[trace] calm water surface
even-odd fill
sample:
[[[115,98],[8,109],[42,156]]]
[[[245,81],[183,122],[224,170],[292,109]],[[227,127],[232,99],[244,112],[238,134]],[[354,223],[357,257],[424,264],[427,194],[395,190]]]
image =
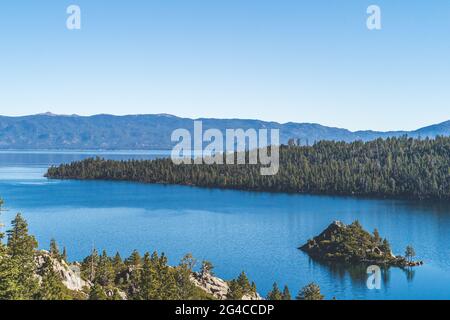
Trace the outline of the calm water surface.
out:
[[[173,265],[186,253],[191,252],[198,258],[213,261],[217,275],[226,279],[236,277],[242,269],[256,282],[259,292],[265,295],[276,280],[281,286],[288,284],[293,295],[303,286],[312,281],[318,282],[327,298],[343,299],[450,299],[450,205],[446,203],[425,204],[417,202],[374,200],[360,200],[351,198],[276,194],[213,190],[176,186],[146,185],[132,183],[95,181],[50,181],[42,177],[49,165],[76,160],[95,155],[113,159],[150,159],[160,156],[166,156],[168,152],[118,152],[110,153],[70,152],[0,152],[0,196],[6,200],[6,210],[1,217],[3,221],[10,221],[16,212],[22,212],[28,221],[42,248],[46,248],[51,238],[57,239],[60,245],[67,247],[70,259],[79,260],[88,255],[93,245],[113,255],[116,251],[127,257],[134,248],[142,252],[157,250],[165,252]],[[297,250],[298,246],[321,231],[335,219],[348,223],[358,218],[366,229],[378,228],[381,234],[390,240],[395,253],[403,253],[406,244],[413,244],[420,259],[425,261],[426,265],[408,272],[393,268],[383,273],[382,290],[367,290],[365,268],[348,269],[328,266],[311,261],[307,255]]]

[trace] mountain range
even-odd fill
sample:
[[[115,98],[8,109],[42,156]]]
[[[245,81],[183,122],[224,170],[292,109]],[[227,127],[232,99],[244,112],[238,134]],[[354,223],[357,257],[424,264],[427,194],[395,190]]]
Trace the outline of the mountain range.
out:
[[[65,115],[57,115],[49,113],[35,115],[16,117],[0,116],[0,149],[7,150],[17,150],[34,149],[38,150],[51,149],[84,150],[158,150],[171,149],[175,144],[170,140],[173,129],[184,128],[192,132],[194,119],[182,118],[166,114],[117,116],[104,114],[91,116]],[[369,131],[353,131],[310,123],[281,123],[256,120],[234,119],[195,119],[202,120],[204,129],[215,128],[225,133],[225,129],[250,129],[280,129],[280,142],[286,144],[290,138],[299,139],[302,144],[310,144],[322,140],[329,140],[350,142],[358,140],[367,141],[379,138],[396,137],[406,135],[413,137],[423,137],[450,136],[450,121],[445,122],[411,131],[391,131],[387,132]]]

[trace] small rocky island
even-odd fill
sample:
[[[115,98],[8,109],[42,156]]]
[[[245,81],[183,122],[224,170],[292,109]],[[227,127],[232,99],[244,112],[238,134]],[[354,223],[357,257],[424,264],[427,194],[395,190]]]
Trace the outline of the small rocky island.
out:
[[[325,229],[322,233],[310,240],[304,245],[298,248],[305,252],[311,257],[318,260],[329,262],[337,262],[354,264],[358,263],[377,264],[387,266],[394,266],[403,268],[422,265],[423,261],[414,261],[412,260],[415,255],[414,250],[411,246],[408,246],[404,256],[396,256],[392,253],[390,245],[387,239],[382,239],[376,229],[372,235],[363,229],[360,223],[356,221],[349,225],[347,225],[339,221],[335,221]]]

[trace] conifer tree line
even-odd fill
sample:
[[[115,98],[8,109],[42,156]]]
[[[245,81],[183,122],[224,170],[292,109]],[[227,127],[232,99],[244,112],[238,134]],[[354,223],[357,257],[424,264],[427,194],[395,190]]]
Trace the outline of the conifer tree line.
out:
[[[381,197],[450,200],[450,137],[438,137],[434,139],[415,139],[406,137],[379,139],[368,142],[359,141],[350,143],[327,141],[320,141],[311,146],[280,146],[280,168],[278,174],[273,176],[261,176],[259,165],[175,165],[170,159],[117,161],[105,160],[98,158],[81,161],[50,168],[46,177],[61,179],[89,179],[122,180],[150,183],[174,184],[260,191]]]
[[[178,266],[173,267],[168,265],[167,256],[156,252],[140,255],[138,251],[133,251],[129,257],[123,260],[119,253],[111,257],[104,251],[100,254],[94,249],[92,253],[81,262],[80,266],[81,278],[88,281],[92,285],[81,292],[69,290],[63,283],[61,275],[54,268],[54,262],[67,262],[67,253],[65,247],[62,253],[55,240],[51,239],[49,254],[43,256],[44,262],[39,269],[36,260],[39,255],[38,244],[34,236],[30,235],[28,229],[28,224],[21,214],[17,214],[11,222],[11,228],[6,233],[0,232],[0,300],[80,300],[84,299],[99,300],[121,300],[125,298],[133,300],[211,300],[215,298],[195,285],[191,280],[197,261],[191,254],[187,254],[180,262]],[[257,289],[255,283],[250,281],[243,271],[237,278],[228,282],[229,290],[226,298],[232,300],[240,300],[245,295],[255,295]],[[213,275],[213,265],[208,261],[202,261],[201,266],[197,274],[202,278]],[[287,298],[287,286],[282,297]],[[278,299],[278,295],[272,294],[273,300]],[[0,211],[3,202],[0,198]]]
[[[325,296],[321,294],[320,287],[316,283],[312,282],[301,289],[295,298],[297,300],[324,300]],[[292,300],[290,291],[288,287],[285,285],[283,291],[280,291],[277,283],[274,283],[272,290],[268,294],[266,300]]]
[[[167,256],[156,252],[140,255],[138,251],[133,251],[129,257],[123,260],[119,253],[111,257],[104,251],[100,254],[94,249],[90,255],[84,259],[80,265],[81,277],[92,285],[85,288],[80,292],[70,290],[64,285],[60,274],[54,269],[54,263],[58,261],[67,263],[67,253],[65,247],[62,253],[55,240],[51,240],[48,255],[43,255],[44,263],[38,268],[36,260],[39,255],[38,244],[34,236],[29,234],[27,221],[18,213],[11,222],[11,228],[5,233],[0,232],[0,300],[121,300],[125,298],[133,300],[212,300],[214,297],[196,286],[191,280],[197,261],[191,254],[187,254],[180,262],[178,266],[173,267],[168,265]],[[240,300],[245,295],[254,295],[257,291],[255,283],[250,281],[244,271],[236,279],[228,281],[229,289],[226,298],[230,300]],[[321,300],[320,289],[317,285],[311,284],[301,290],[297,299],[306,300]],[[281,293],[275,284],[267,299],[274,300],[290,300],[291,298],[287,285]],[[205,277],[214,275],[212,262],[202,260],[200,269],[197,273],[201,279]],[[0,198],[0,211],[3,203]]]

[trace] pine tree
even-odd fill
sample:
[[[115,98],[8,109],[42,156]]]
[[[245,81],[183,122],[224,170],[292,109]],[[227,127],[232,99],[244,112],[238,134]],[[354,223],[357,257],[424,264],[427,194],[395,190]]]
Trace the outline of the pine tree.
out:
[[[282,300],[290,300],[292,299],[291,296],[289,289],[287,285],[285,285],[282,295]]]
[[[378,231],[378,229],[375,229],[373,233],[374,238],[374,242],[378,245],[380,245],[382,242],[382,240]]]
[[[89,295],[89,300],[107,300],[108,298],[103,288],[98,284],[94,284],[91,288]]]
[[[302,289],[299,293],[296,298],[296,300],[323,300],[324,298],[320,291],[320,287],[316,284],[314,283],[310,283]]]
[[[50,257],[44,256],[44,264],[42,267],[42,280],[40,288],[38,293],[37,298],[41,300],[62,300],[67,299],[67,289],[62,282],[60,276],[55,272],[54,268],[53,263]]]
[[[84,278],[90,280],[88,281],[95,282],[96,272],[99,262],[99,256],[97,250],[94,248],[90,256],[86,257],[83,261],[81,265],[81,273],[83,277]]]
[[[244,294],[248,294],[253,293],[253,289],[254,289],[250,283],[250,282],[247,276],[243,270],[239,276],[238,275],[237,282],[238,284],[242,289],[244,293]]]
[[[384,239],[383,240],[380,250],[381,249],[386,257],[390,256],[391,252],[391,248],[389,243],[387,239],[386,238]]]
[[[148,252],[144,254],[142,271],[140,279],[140,298],[143,300],[152,300],[157,298],[157,287],[160,286],[159,280],[156,275],[156,271],[152,261],[149,253]]]
[[[34,256],[34,251],[37,247],[37,243],[36,239],[32,236],[28,234],[28,224],[19,212],[11,223],[12,229],[7,231],[8,239],[7,245],[9,253],[13,258],[18,257],[26,259],[30,259],[30,256]]]
[[[37,242],[34,237],[28,234],[28,227],[27,223],[19,213],[11,223],[12,229],[7,231],[8,238],[6,250],[5,254],[6,258],[0,260],[0,286],[0,299],[13,300],[28,300],[34,298],[39,286],[38,280],[35,276],[36,268],[34,257],[35,250],[37,247]]]
[[[410,262],[411,262],[413,258],[414,258],[416,254],[414,248],[413,249],[412,245],[408,245],[406,248],[405,253],[405,258]]]
[[[135,268],[137,269],[141,267],[142,260],[140,255],[138,251],[136,250],[134,250],[130,256],[126,261],[126,265],[130,267]]]
[[[113,259],[112,263],[114,271],[115,274],[118,275],[123,272],[125,268],[125,264],[122,259],[118,251],[116,254]]]
[[[282,294],[279,289],[277,283],[274,283],[273,286],[272,290],[268,293],[267,298],[267,300],[271,300],[275,301],[278,300],[282,300],[283,297]]]
[[[103,250],[102,254],[99,258],[98,265],[96,271],[95,279],[94,281],[102,286],[106,287],[111,285],[114,284],[115,276],[113,265],[111,260],[108,256],[105,250]]]
[[[142,260],[138,252],[134,250],[131,255],[125,262],[128,267],[128,271],[130,272],[128,283],[128,294],[130,298],[136,300],[140,299],[140,291],[142,271],[141,264],[142,264]]]
[[[229,287],[229,289],[227,295],[227,299],[230,300],[241,300],[244,294],[243,290],[242,289],[238,283],[237,280],[233,279],[228,283]]]
[[[240,300],[242,299],[244,295],[250,295],[256,293],[256,286],[251,284],[250,283],[247,276],[246,276],[245,272],[241,272],[237,279],[232,280],[228,283],[229,285],[229,290],[227,295],[227,299],[232,300]]]
[[[177,299],[182,300],[186,300],[193,299],[195,295],[196,288],[194,284],[192,283],[191,278],[192,272],[186,264],[180,264],[174,271],[174,278],[176,283],[177,291]]]
[[[32,296],[26,294],[25,290],[26,290],[20,282],[20,273],[21,271],[18,262],[6,256],[0,260],[0,300],[17,300],[32,299]]]
[[[51,239],[50,244],[50,254],[52,257],[56,259],[61,260],[61,254],[60,254],[58,246],[55,239]]]
[[[163,252],[159,259],[157,270],[157,276],[161,281],[161,285],[159,291],[158,299],[165,300],[173,300],[177,299],[177,295],[176,280],[174,275],[174,271],[169,268],[167,258]]]
[[[63,248],[62,259],[63,261],[68,262],[67,251],[65,245]]]

